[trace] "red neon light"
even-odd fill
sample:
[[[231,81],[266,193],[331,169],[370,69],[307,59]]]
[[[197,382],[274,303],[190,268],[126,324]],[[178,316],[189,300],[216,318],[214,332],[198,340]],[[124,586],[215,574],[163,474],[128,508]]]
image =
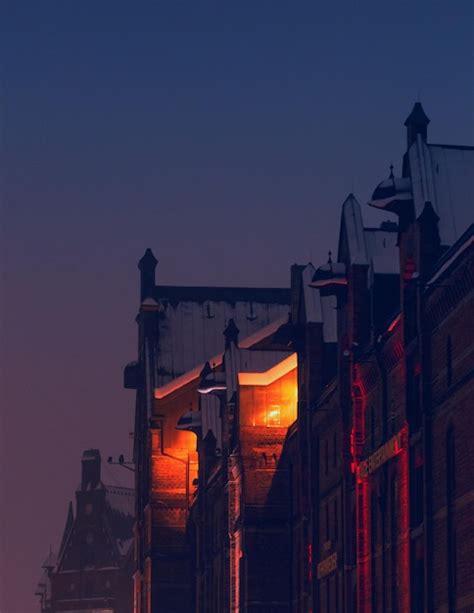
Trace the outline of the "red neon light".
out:
[[[395,317],[395,318],[390,324],[388,327],[388,332],[390,333],[393,331],[400,321],[401,317],[401,315],[400,314]]]
[[[399,606],[401,611],[410,611],[410,550],[409,519],[409,459],[408,426],[406,422],[400,432],[400,437],[395,442],[395,454],[391,459],[399,457],[398,479],[399,489],[399,512],[400,527],[396,574],[399,591]],[[365,479],[358,479],[356,485],[356,533],[357,595],[357,613],[371,613],[371,592],[373,588],[370,567],[370,515],[369,494],[372,475],[368,474]],[[358,469],[359,463],[356,458],[355,463]]]
[[[400,559],[399,566],[401,593],[401,603],[400,610],[405,611],[410,611],[410,537],[409,530],[410,526],[409,521],[409,456],[408,433],[408,424],[405,423],[402,430],[403,442],[403,448],[400,457],[400,504],[399,508],[400,518],[401,539],[400,546]]]

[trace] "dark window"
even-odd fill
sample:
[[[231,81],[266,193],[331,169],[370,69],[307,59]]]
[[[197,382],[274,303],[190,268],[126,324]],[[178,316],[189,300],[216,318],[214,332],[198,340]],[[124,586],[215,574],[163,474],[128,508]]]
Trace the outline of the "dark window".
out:
[[[414,528],[420,525],[423,520],[424,506],[424,489],[423,466],[423,451],[420,443],[412,448],[412,460],[410,463],[410,470],[411,476],[410,480],[411,522],[411,526]]]
[[[371,591],[372,613],[377,613],[377,588],[378,584],[377,577],[377,559],[376,555],[378,538],[377,537],[377,496],[374,491],[371,496],[370,515],[371,534],[370,535],[371,571],[372,585],[373,587]]]
[[[390,498],[391,520],[391,565],[392,569],[391,578],[391,589],[392,609],[393,613],[398,613],[398,587],[396,578],[398,573],[396,571],[398,564],[398,512],[399,506],[397,476],[395,472],[391,479],[391,494]]]
[[[371,445],[372,449],[375,449],[375,411],[373,406],[371,409]]]
[[[326,476],[328,474],[329,460],[329,443],[327,438],[325,441],[325,472]]]
[[[333,509],[334,517],[333,522],[334,520],[334,541],[337,541],[338,537],[338,508],[337,499],[335,499],[333,504],[334,508]]]
[[[448,581],[448,591],[449,613],[454,612],[456,608],[456,548],[455,511],[454,507],[455,499],[456,477],[455,446],[455,441],[453,428],[451,426],[448,430],[446,440],[446,468],[447,472],[446,476],[447,492],[447,533],[448,541],[447,545]]]
[[[325,509],[326,530],[326,540],[329,540],[330,536],[329,531],[329,503],[327,503]]]
[[[452,356],[452,343],[451,336],[448,336],[446,346],[446,352],[447,374],[447,385],[449,388],[452,384],[453,379]]]
[[[333,465],[334,467],[337,466],[337,451],[338,453],[337,446],[337,433],[335,432],[333,436]]]

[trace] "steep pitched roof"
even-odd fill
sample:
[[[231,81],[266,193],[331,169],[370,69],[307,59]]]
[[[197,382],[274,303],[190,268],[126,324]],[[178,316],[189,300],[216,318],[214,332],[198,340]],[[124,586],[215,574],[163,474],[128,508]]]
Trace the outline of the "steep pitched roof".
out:
[[[395,224],[393,228],[385,223],[379,228],[364,228],[362,217],[361,208],[354,196],[350,194],[344,203],[342,209],[338,251],[338,261],[351,265],[369,265],[373,274],[399,274],[399,256],[397,244],[398,237]]]
[[[408,158],[415,212],[417,219],[422,213],[426,202],[430,202],[439,218],[439,228],[441,243],[445,245],[452,245],[463,233],[473,220],[474,198],[474,147],[459,147],[428,144],[418,137],[407,153]]]
[[[107,485],[105,488],[105,496],[107,512],[107,518],[111,533],[117,547],[118,552],[122,556],[126,555],[133,541],[134,507],[134,490],[129,488]]]
[[[342,210],[338,252],[338,261],[350,264],[368,265],[369,263],[365,244],[363,222],[360,204],[351,192],[342,205]],[[345,255],[343,252],[347,244],[348,262],[345,262]]]

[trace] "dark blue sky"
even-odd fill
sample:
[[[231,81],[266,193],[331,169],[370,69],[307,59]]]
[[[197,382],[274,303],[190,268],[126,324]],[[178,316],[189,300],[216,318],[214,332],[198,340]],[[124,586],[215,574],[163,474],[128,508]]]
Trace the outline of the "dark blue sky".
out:
[[[340,205],[350,190],[364,203],[377,182],[387,175],[391,160],[398,170],[405,143],[403,121],[418,98],[430,117],[429,139],[434,142],[473,144],[473,18],[471,1],[335,2],[244,1],[236,2],[66,2],[10,0],[3,4],[0,31],[2,152],[2,360],[2,501],[5,527],[0,605],[3,613],[31,613],[36,610],[33,593],[42,558],[60,538],[68,502],[78,482],[80,454],[85,447],[100,446],[104,456],[129,450],[134,397],[121,389],[121,367],[136,356],[135,317],[138,295],[137,261],[148,245],[159,258],[158,275],[163,284],[286,285],[289,280],[289,266],[297,260],[318,263],[337,242]]]

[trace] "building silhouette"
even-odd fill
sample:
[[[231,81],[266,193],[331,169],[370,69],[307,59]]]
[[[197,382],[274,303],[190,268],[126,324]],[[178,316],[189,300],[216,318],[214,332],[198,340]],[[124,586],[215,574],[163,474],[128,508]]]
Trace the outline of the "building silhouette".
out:
[[[105,613],[129,613],[132,609],[132,583],[134,504],[134,492],[129,488],[105,485],[101,479],[101,457],[98,450],[90,449],[83,452],[81,482],[76,492],[76,508],[70,503],[61,543],[57,554],[50,552],[43,566],[43,573],[35,593],[40,597],[41,613],[57,613],[69,611],[89,611]]]
[[[322,263],[292,266],[290,289],[208,288],[156,286],[156,260],[149,249],[140,262],[140,302],[138,318],[138,357],[125,368],[125,387],[136,391],[134,459],[136,466],[134,613],[183,612],[379,612],[471,611],[474,605],[474,576],[469,568],[474,544],[474,471],[470,470],[470,443],[474,434],[472,410],[474,360],[473,328],[470,318],[473,308],[474,227],[472,221],[474,195],[474,148],[428,143],[428,118],[418,102],[406,121],[407,145],[399,177],[391,167],[388,178],[378,184],[369,203],[393,217],[374,229],[363,225],[363,208],[352,193],[342,204],[337,252]]]

